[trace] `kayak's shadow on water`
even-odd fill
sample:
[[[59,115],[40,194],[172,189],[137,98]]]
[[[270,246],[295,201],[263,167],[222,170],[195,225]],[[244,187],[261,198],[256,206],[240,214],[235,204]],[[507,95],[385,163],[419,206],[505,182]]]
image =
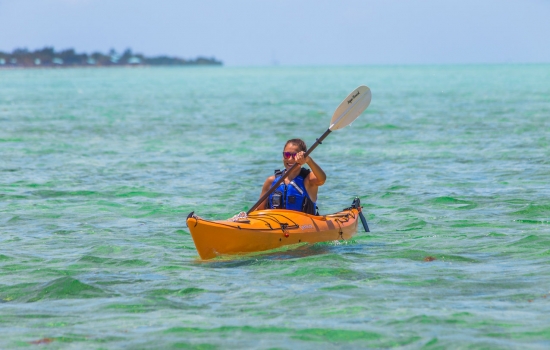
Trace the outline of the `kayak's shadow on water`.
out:
[[[293,249],[289,249],[273,251],[269,251],[262,253],[255,253],[243,255],[230,255],[222,256],[209,260],[202,260],[198,259],[193,262],[196,264],[200,264],[209,268],[231,268],[252,265],[259,265],[275,261],[297,259],[334,253],[342,247],[338,244],[328,244],[303,244]]]

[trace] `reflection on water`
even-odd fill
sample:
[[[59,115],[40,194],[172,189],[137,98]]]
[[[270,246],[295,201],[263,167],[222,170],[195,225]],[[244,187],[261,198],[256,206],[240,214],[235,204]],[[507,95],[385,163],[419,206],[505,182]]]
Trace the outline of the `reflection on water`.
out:
[[[262,252],[257,252],[248,254],[226,255],[209,260],[204,260],[198,259],[193,262],[197,264],[203,264],[206,266],[215,268],[238,267],[250,265],[262,264],[269,261],[276,260],[286,260],[326,254],[330,254],[330,246],[326,244],[313,244],[301,243],[299,244],[287,246],[273,250]]]

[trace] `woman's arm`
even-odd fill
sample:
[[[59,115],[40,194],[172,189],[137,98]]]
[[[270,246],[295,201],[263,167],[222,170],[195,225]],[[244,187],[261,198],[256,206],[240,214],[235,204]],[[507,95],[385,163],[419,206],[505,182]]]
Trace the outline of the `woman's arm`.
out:
[[[306,162],[310,168],[311,172],[308,177],[308,181],[310,185],[317,186],[322,186],[326,181],[326,175],[322,168],[310,157],[307,157],[307,161]]]
[[[304,157],[305,153],[302,151],[297,154],[295,159],[297,163],[298,163],[302,166],[307,163],[311,170],[306,182],[306,188],[309,191],[307,187],[308,182],[310,186],[314,186],[316,187],[321,186],[325,183],[326,179],[326,174],[318,164],[309,156],[306,158]]]
[[[275,176],[273,175],[269,177],[268,177],[264,183],[263,188],[262,186],[262,191],[259,198],[262,198],[269,190],[270,189],[273,182],[275,180]],[[259,210],[267,208],[266,207],[266,203],[267,205],[268,198],[267,198],[262,202],[260,203],[257,209]]]
[[[302,165],[307,163],[311,170],[308,176],[305,180],[304,184],[311,200],[315,202],[317,201],[318,187],[323,185],[326,180],[326,174],[318,164],[310,157],[304,158],[305,152],[299,152],[296,157],[296,162]]]

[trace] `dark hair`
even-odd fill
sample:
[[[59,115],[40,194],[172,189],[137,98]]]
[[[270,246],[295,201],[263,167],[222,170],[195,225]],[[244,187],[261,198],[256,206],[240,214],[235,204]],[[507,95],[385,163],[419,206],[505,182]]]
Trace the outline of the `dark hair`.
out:
[[[290,143],[291,143],[298,147],[300,151],[308,152],[307,151],[307,147],[304,141],[300,139],[291,139],[286,142],[284,147],[283,149]]]

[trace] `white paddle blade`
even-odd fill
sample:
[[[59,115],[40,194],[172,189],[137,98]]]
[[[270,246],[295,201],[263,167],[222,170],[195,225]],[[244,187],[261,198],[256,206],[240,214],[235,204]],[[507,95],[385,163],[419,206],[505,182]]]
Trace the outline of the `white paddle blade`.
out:
[[[366,86],[359,86],[359,87],[349,94],[334,112],[329,129],[332,131],[340,129],[352,123],[370,104],[372,95],[370,89]]]

